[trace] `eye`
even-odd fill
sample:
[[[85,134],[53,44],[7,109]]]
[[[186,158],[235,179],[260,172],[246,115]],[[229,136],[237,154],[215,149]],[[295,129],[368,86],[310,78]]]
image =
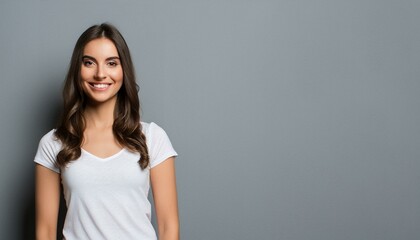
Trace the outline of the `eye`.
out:
[[[118,65],[116,61],[112,61],[108,62],[108,64],[109,66],[114,67]]]
[[[93,61],[89,60],[84,60],[83,63],[84,66],[88,67],[92,65],[93,65]]]

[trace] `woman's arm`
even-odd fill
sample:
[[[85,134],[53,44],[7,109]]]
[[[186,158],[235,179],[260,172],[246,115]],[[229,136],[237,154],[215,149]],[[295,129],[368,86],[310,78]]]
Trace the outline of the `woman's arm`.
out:
[[[59,208],[60,194],[60,175],[57,173],[39,164],[36,164],[35,171],[35,185],[36,219],[36,240],[56,240],[57,222]]]
[[[159,239],[162,240],[179,240],[179,224],[177,200],[176,182],[175,171],[174,157],[171,157],[154,167],[150,170],[151,174],[151,183],[157,219]]]

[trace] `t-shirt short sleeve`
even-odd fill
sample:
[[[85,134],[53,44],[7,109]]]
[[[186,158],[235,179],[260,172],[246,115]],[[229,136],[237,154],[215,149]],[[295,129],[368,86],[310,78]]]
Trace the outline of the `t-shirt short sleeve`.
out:
[[[155,122],[151,122],[149,126],[148,133],[149,154],[150,162],[150,168],[154,167],[161,163],[170,157],[174,156],[178,156],[177,152],[174,149],[166,132],[159,126]]]
[[[34,162],[35,162],[57,173],[60,173],[60,168],[57,166],[56,161],[56,157],[61,148],[60,141],[55,138],[54,134],[54,130],[51,130],[51,131],[44,135],[41,139],[39,143],[37,152],[35,156]]]

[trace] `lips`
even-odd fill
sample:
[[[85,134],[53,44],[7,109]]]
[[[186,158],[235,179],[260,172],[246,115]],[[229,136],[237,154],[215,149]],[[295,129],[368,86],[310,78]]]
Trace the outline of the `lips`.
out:
[[[112,84],[110,83],[89,83],[89,85],[93,88],[97,90],[105,90]]]

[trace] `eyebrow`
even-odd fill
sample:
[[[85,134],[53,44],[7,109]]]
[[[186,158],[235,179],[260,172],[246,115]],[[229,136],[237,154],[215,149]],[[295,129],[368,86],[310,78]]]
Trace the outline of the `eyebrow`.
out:
[[[119,57],[115,56],[111,56],[113,57],[109,57],[105,59],[107,61],[111,60],[115,60],[115,59],[119,60]],[[97,60],[93,57],[88,55],[84,55],[82,58],[82,59],[87,58],[95,61]]]

